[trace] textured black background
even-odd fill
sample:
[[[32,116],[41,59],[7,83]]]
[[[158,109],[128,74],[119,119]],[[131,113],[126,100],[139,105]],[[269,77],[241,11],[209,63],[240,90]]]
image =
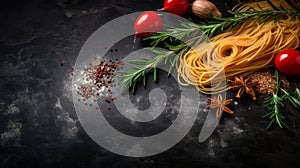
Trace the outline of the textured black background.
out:
[[[93,142],[83,130],[78,120],[74,109],[70,90],[71,82],[69,76],[81,47],[90,35],[103,24],[117,17],[133,12],[148,10],[155,10],[162,7],[162,0],[51,0],[12,0],[1,4],[0,27],[0,168],[27,167],[33,168],[44,167],[80,167],[84,168],[105,167],[263,167],[300,167],[300,111],[291,110],[287,107],[286,115],[290,118],[287,122],[291,126],[291,130],[275,128],[267,131],[265,128],[268,121],[260,118],[265,112],[262,106],[262,98],[255,102],[245,99],[235,101],[239,104],[230,106],[236,113],[232,116],[224,116],[212,136],[205,143],[197,143],[197,137],[206,115],[201,113],[198,120],[187,137],[171,149],[156,156],[144,158],[129,158],[110,153]],[[224,1],[215,1],[218,7],[225,12]]]

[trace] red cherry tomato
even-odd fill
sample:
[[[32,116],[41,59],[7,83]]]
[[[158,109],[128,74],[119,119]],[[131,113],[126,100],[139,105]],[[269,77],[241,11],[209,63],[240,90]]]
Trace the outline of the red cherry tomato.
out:
[[[278,71],[283,74],[289,76],[291,76],[300,75],[300,52],[294,49],[288,49],[280,52],[276,55],[275,61],[275,65]]]
[[[186,12],[189,6],[189,0],[165,0],[164,3],[164,8],[161,9],[161,11],[165,11],[181,16]]]
[[[162,21],[160,17],[156,12],[150,11],[146,11],[139,15],[135,22],[134,26],[135,34],[137,37],[144,38],[150,36],[151,33],[154,33],[162,30]]]

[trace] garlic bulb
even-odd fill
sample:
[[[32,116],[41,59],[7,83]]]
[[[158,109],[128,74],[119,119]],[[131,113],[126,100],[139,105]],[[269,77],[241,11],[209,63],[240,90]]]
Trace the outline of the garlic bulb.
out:
[[[210,18],[208,12],[210,11],[214,17],[215,16],[222,17],[222,15],[221,13],[213,3],[207,0],[197,0],[193,2],[192,7],[192,12],[197,16],[204,19],[208,19]]]

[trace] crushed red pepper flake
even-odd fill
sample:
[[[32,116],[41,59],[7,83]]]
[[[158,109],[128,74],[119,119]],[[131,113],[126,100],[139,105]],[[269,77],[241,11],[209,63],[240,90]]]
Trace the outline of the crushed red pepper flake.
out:
[[[81,97],[82,98],[77,101],[83,100],[85,105],[93,105],[86,102],[87,101],[91,99],[91,101],[95,102],[99,99],[97,98],[101,98],[107,103],[117,98],[113,95],[112,88],[112,83],[114,82],[112,78],[115,76],[116,72],[120,65],[123,65],[123,63],[117,59],[113,60],[109,60],[99,59],[98,61],[99,63],[95,65],[91,63],[80,72],[79,73],[83,75],[81,82],[80,80],[78,86],[76,86],[77,92]],[[94,108],[99,109],[98,105]],[[74,72],[71,72],[72,76],[74,75]]]

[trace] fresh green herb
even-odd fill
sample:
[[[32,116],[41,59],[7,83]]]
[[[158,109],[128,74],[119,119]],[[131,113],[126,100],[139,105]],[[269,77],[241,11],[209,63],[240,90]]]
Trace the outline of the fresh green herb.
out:
[[[277,95],[280,89],[280,83],[279,78],[278,71],[275,71],[276,81],[276,89],[274,94],[273,92],[273,96],[268,100],[264,102],[264,105],[267,109],[268,113],[263,116],[263,118],[264,118],[268,117],[271,121],[269,123],[267,127],[268,130],[270,127],[274,122],[280,126],[278,127],[282,128],[282,126],[284,126],[288,128],[286,124],[283,121],[285,118],[281,111],[281,108],[284,107],[284,102],[283,104],[284,98],[281,97]]]
[[[293,97],[292,101],[294,106],[298,109],[300,109],[300,92],[299,88],[296,88],[296,89],[292,95]]]
[[[136,61],[131,61],[130,64],[133,68],[133,71],[124,72],[120,72],[120,75],[123,88],[125,88],[128,86],[132,89],[133,93],[137,82],[142,81],[145,86],[145,82],[146,74],[150,71],[154,73],[154,76],[156,76],[156,71],[157,65],[163,62],[171,62],[171,69],[177,61],[180,56],[185,54],[190,48],[192,46],[199,44],[204,41],[228,29],[233,29],[242,23],[248,20],[263,23],[267,21],[272,19],[276,22],[286,15],[298,17],[300,16],[300,11],[295,11],[287,10],[282,7],[277,7],[269,1],[270,6],[274,9],[270,10],[263,10],[259,11],[252,8],[247,9],[245,12],[229,11],[234,17],[223,18],[217,17],[212,16],[213,20],[202,22],[198,24],[191,22],[182,22],[180,27],[175,27],[167,26],[167,32],[162,32],[156,33],[146,39],[148,40],[152,40],[151,44],[153,52],[158,54],[155,58],[149,59],[143,59]],[[162,51],[155,49],[156,45],[162,45],[171,52]],[[171,56],[172,58],[167,58]]]
[[[268,117],[271,121],[269,123],[267,127],[267,129],[275,122],[281,129],[283,125],[284,126],[288,128],[288,126],[282,121],[286,118],[285,117],[282,113],[281,110],[284,106],[284,101],[287,100],[296,108],[299,109],[300,107],[300,92],[298,88],[291,94],[286,90],[280,87],[280,83],[279,78],[278,71],[275,71],[276,81],[276,88],[275,92],[271,98],[264,102],[264,105],[267,109],[268,111],[269,112],[262,117],[264,118]],[[283,95],[281,96],[279,95],[279,91],[283,91]]]
[[[296,108],[299,109],[300,107],[300,92],[298,88],[291,94],[289,93],[284,89],[282,89],[280,90],[284,93],[283,98],[289,100],[292,105]]]
[[[158,64],[163,61],[166,64],[169,60],[171,63],[171,65],[174,65],[175,58],[170,57],[173,53],[172,51],[160,50],[153,50],[157,56],[153,58],[143,58],[140,60],[133,60],[129,62],[130,66],[134,69],[133,70],[127,71],[119,71],[117,75],[121,79],[122,83],[123,81],[121,91],[123,91],[128,88],[132,88],[132,94],[133,92],[134,94],[135,90],[136,83],[142,80],[144,86],[146,86],[146,73],[148,72],[152,72],[154,77],[153,76],[155,82],[157,78],[157,74],[156,69]]]
[[[214,20],[206,22],[201,22],[199,26],[206,35],[210,38],[222,32],[227,29],[233,29],[239,25],[247,20],[255,21],[256,22],[263,23],[273,19],[275,23],[276,22],[278,21],[285,15],[300,16],[300,12],[298,10],[297,12],[293,11],[287,10],[281,7],[271,10],[266,10],[258,11],[252,8],[244,12],[228,11],[236,17],[221,18],[219,17],[214,17]]]

